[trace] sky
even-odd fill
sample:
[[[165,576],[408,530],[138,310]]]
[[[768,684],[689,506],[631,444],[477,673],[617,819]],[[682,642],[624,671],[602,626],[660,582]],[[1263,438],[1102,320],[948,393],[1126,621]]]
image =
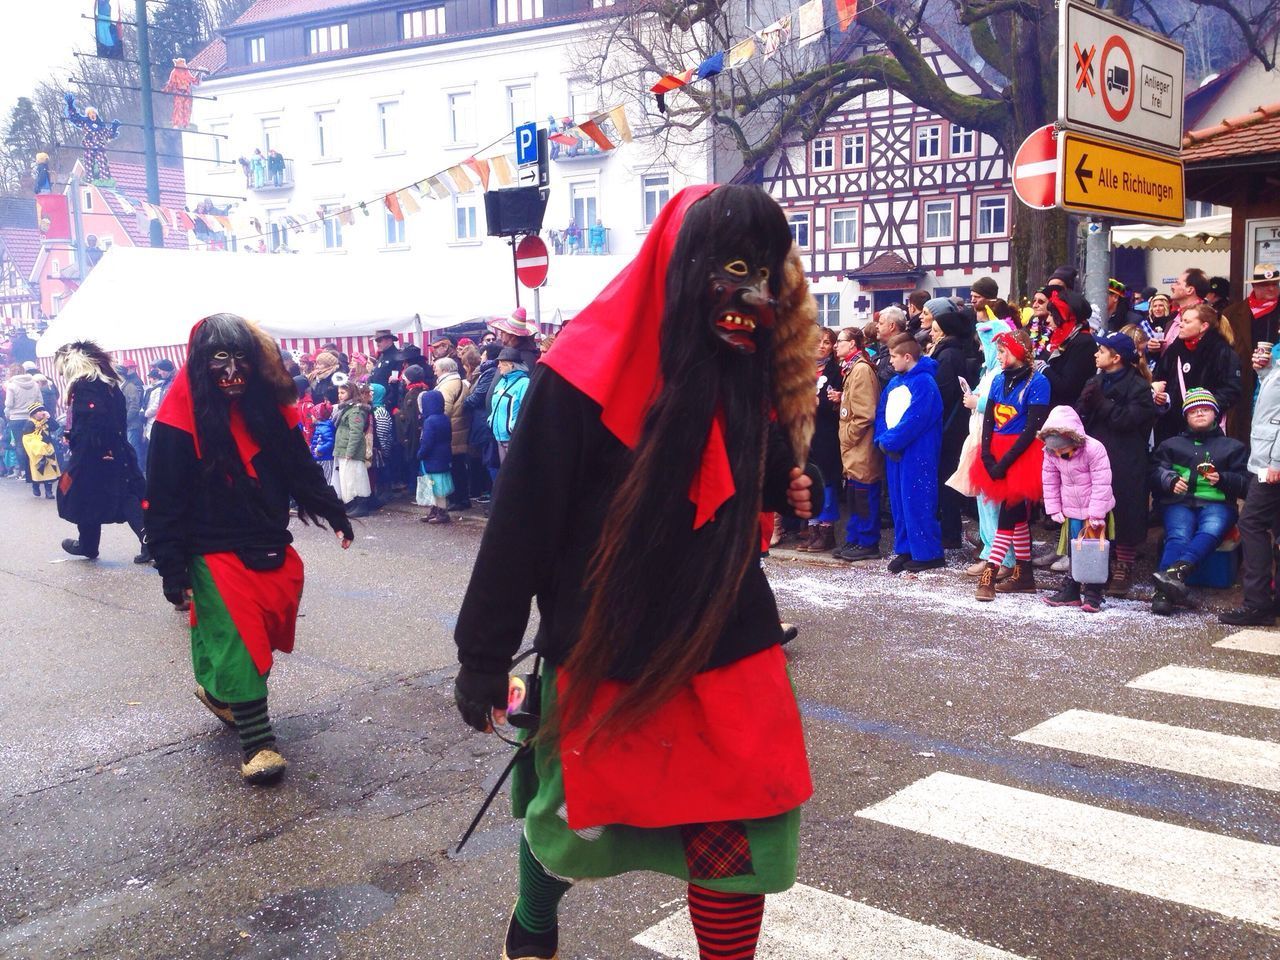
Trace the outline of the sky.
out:
[[[0,32],[0,122],[7,124],[10,112],[18,97],[28,95],[38,82],[55,73],[64,82],[69,76],[74,60],[72,53],[77,49],[92,51],[93,23],[79,18],[93,11],[93,0],[42,0],[27,9],[36,15],[19,27],[16,21]],[[125,19],[132,20],[133,0],[124,0]]]

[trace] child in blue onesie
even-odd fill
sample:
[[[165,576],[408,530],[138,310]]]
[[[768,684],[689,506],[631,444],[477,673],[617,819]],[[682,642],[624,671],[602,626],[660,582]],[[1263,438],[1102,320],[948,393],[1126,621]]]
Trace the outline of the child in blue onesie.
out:
[[[885,455],[886,479],[894,525],[894,556],[887,565],[890,572],[925,570],[945,566],[938,515],[938,468],[942,438],[942,398],[934,377],[936,363],[930,358],[922,358],[920,347],[912,335],[904,333],[893,337],[888,346],[895,375],[878,398],[874,443]]]

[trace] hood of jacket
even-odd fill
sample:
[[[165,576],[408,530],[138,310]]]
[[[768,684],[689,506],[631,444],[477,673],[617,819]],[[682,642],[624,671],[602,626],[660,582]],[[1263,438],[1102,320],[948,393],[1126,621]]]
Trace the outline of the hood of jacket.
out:
[[[982,370],[984,374],[996,368],[998,362],[995,338],[1001,333],[1009,331],[1009,325],[1005,320],[995,319],[979,322],[976,329],[981,345],[983,361]]]
[[[897,376],[902,377],[905,381],[919,376],[923,376],[931,379],[935,378],[938,365],[936,361],[931,357],[926,357],[922,356],[910,370]]]
[[[444,414],[445,403],[443,395],[437,390],[430,390],[425,392],[421,396],[421,407],[424,418],[430,416]]]
[[[1085,429],[1079,415],[1073,407],[1066,405],[1058,405],[1051,410],[1038,436],[1043,440],[1047,435],[1059,435],[1070,439],[1077,445],[1083,444],[1086,437]]]
[[[8,384],[19,387],[25,391],[32,389],[36,384],[34,375],[30,373],[22,373],[9,378],[7,382]]]

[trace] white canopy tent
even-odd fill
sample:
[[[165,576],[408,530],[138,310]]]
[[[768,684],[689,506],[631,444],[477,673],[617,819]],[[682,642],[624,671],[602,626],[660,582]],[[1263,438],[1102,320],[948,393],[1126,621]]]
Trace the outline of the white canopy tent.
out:
[[[1156,250],[1201,252],[1206,251],[1226,251],[1230,249],[1231,226],[1231,214],[1187,220],[1183,226],[1143,224],[1113,227],[1111,231],[1112,247],[1138,248]]]
[[[403,333],[423,329],[436,329],[475,318],[506,315],[515,304],[510,255],[496,244],[431,260],[410,253],[258,255],[124,247],[111,247],[38,341],[37,355],[50,358],[59,346],[74,340],[91,338],[112,353],[185,344],[194,322],[212,313],[232,312],[253,320],[278,339],[366,337],[380,327]],[[625,263],[623,257],[557,257],[551,265],[549,283],[541,292],[541,316],[571,318],[593,298]],[[522,301],[532,318],[533,291],[521,290]]]

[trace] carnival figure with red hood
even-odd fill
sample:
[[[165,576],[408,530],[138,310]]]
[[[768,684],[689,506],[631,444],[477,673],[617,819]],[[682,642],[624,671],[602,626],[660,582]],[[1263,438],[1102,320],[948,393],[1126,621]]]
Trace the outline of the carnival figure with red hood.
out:
[[[343,506],[311,455],[297,422],[295,388],[270,337],[238,316],[218,313],[198,322],[190,335],[187,360],[161,405],[150,438],[146,512],[147,536],[167,601],[189,612],[197,698],[226,725],[237,730],[243,752],[242,778],[256,784],[276,779],[288,765],[276,745],[268,713],[267,682],[274,651],[291,652],[303,582],[303,565],[288,529],[292,496],[302,523],[325,521],[346,550],[354,536]]]
[[[686,188],[664,208],[638,256],[565,331],[535,371],[502,472],[455,634],[461,664],[454,694],[464,721],[482,732],[505,724],[510,670],[535,598],[541,615],[535,646],[540,658],[525,706],[541,723],[512,781],[515,814],[524,819],[518,894],[501,956],[510,960],[550,960],[558,955],[558,903],[573,881],[650,869],[687,881],[690,913],[703,957],[753,957],[766,895],[794,884],[800,808],[812,791],[797,701],[788,678],[777,606],[758,560],[761,511],[810,517],[824,482],[806,460],[813,427],[812,360],[817,344],[816,309],[781,208],[755,186]]]

